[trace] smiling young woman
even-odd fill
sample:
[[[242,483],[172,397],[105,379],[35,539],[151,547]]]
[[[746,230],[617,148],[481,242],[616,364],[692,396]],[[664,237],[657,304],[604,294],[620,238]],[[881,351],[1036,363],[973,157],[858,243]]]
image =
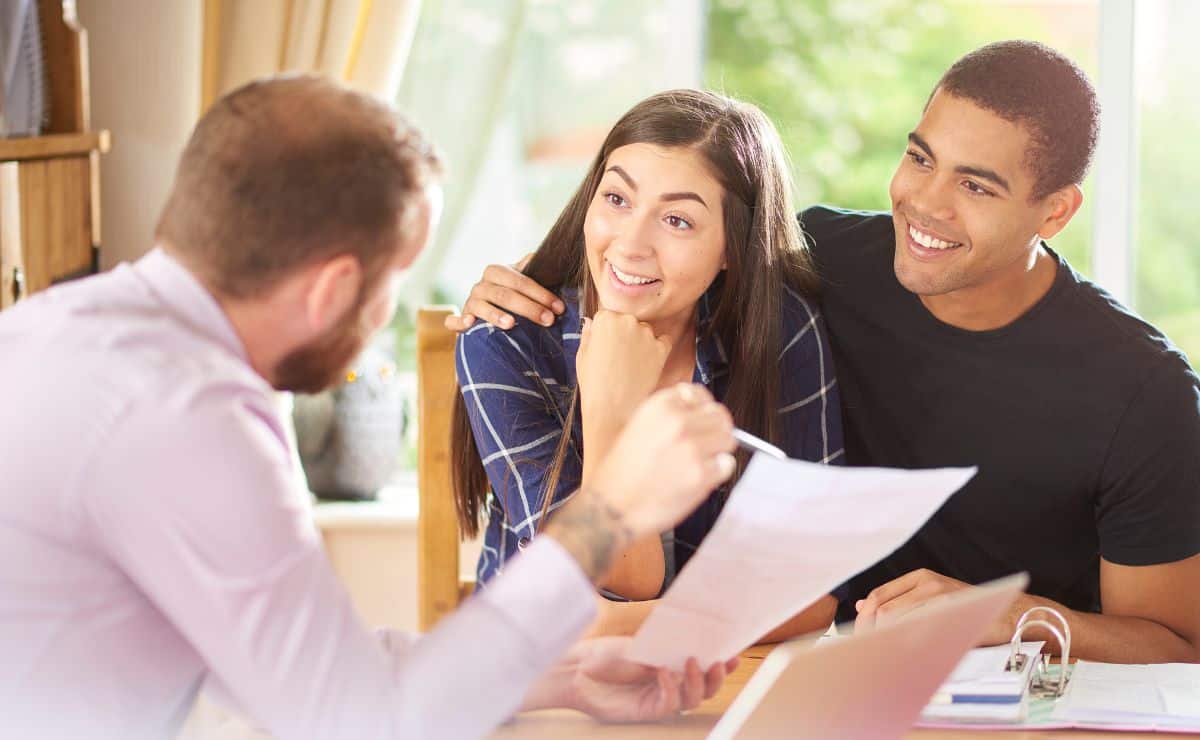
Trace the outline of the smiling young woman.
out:
[[[815,308],[815,274],[795,220],[788,169],[777,132],[758,108],[711,93],[682,89],[651,96],[626,113],[611,130],[581,184],[524,271],[557,294],[567,309],[547,326],[519,319],[509,332],[482,322],[460,336],[456,364],[462,393],[455,411],[453,469],[462,529],[474,534],[486,511],[486,528],[478,575],[481,585],[498,572],[591,475],[591,462],[601,459],[637,404],[656,389],[681,382],[703,383],[730,409],[737,425],[783,448],[793,458],[839,463],[842,452],[840,413],[824,326]],[[675,530],[634,544],[603,583],[610,596],[640,602],[659,595],[714,524],[729,489],[721,489]],[[789,635],[827,626],[835,603],[830,597],[790,622]],[[632,630],[638,623],[622,603],[601,610],[614,618],[600,632]]]

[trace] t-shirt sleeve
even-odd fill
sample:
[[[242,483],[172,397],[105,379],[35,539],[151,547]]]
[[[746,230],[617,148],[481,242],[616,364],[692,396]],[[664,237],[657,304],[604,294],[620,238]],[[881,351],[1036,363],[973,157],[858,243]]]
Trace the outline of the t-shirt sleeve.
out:
[[[457,376],[476,446],[494,493],[504,511],[505,524],[516,537],[532,538],[539,521],[545,493],[545,485],[563,430],[558,411],[547,393],[570,393],[568,389],[542,378],[524,347],[510,334],[482,325],[460,336],[456,349]],[[555,493],[555,501],[561,501],[578,486],[582,470],[577,455],[568,451]]]
[[[1116,564],[1137,566],[1174,562],[1200,553],[1200,379],[1181,359],[1173,358],[1150,374],[1126,410],[1114,436],[1101,476],[1096,512],[1101,556]]]

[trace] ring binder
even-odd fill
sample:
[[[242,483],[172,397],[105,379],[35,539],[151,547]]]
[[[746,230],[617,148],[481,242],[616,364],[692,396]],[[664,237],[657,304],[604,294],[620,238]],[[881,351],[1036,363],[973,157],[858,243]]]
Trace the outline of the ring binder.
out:
[[[947,682],[922,711],[919,727],[1003,730],[1019,729],[1038,730],[1077,729],[1200,733],[1200,665],[1182,663],[1145,665],[1122,665],[1081,660],[1071,665],[1071,629],[1063,615],[1049,607],[1035,607],[1022,614],[1016,625],[1011,644],[976,648],[959,664],[977,683],[964,689],[965,681]],[[1032,627],[1042,627],[1060,642],[1061,663],[1051,664],[1049,656],[1042,653],[1046,641],[1021,642],[1024,633]],[[1007,678],[1013,694],[1019,691],[1020,703],[996,704],[975,687],[1001,683]],[[973,688],[978,698],[953,703],[956,690],[967,693]]]
[[[1050,607],[1038,606],[1025,611],[1019,619],[1010,642],[1011,647],[1009,659],[1006,665],[1008,671],[1022,671],[1027,660],[1037,660],[1030,686],[1030,694],[1036,698],[1060,698],[1065,691],[1069,677],[1069,668],[1071,637],[1069,624],[1064,616],[1058,611]],[[1055,637],[1059,644],[1061,657],[1056,686],[1051,683],[1049,655],[1028,656],[1020,652],[1024,631],[1033,626],[1043,627]],[[1033,615],[1044,612],[1059,621],[1057,626],[1043,619],[1030,619]]]

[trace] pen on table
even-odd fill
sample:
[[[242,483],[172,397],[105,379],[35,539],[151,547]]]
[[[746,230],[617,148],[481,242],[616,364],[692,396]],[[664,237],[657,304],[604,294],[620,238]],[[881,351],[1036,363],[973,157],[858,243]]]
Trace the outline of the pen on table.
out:
[[[786,460],[787,456],[781,449],[739,428],[734,427],[733,435],[738,444],[742,447],[753,452],[761,452],[771,457],[782,460]]]

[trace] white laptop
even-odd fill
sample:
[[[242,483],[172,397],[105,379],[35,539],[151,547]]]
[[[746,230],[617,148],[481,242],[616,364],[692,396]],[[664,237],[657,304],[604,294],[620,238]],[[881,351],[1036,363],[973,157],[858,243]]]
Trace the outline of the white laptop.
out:
[[[772,651],[709,735],[709,740],[800,737],[840,738],[844,740],[898,738],[910,729],[927,702],[969,649],[1027,586],[1028,576],[1019,574],[937,599],[890,625],[862,633],[819,641],[786,643]]]

